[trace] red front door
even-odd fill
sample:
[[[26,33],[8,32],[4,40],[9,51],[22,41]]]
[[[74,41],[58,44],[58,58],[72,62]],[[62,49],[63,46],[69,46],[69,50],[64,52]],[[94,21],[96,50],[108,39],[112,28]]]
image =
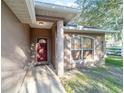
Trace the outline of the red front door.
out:
[[[38,41],[36,45],[36,49],[37,53],[36,56],[37,62],[43,63],[41,62],[47,62],[47,39],[45,38],[41,38],[36,41]]]

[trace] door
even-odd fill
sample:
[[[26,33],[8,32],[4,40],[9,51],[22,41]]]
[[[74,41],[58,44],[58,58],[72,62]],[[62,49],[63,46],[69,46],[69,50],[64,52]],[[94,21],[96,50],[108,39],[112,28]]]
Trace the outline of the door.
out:
[[[48,58],[47,60],[47,39],[45,38],[39,38],[38,40],[37,38],[36,50],[37,54],[36,52],[36,58],[38,63],[42,63],[47,62]]]

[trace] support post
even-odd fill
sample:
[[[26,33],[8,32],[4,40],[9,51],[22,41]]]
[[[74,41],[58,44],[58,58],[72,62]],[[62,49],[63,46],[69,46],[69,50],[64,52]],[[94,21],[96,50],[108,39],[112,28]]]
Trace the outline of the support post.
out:
[[[63,20],[58,20],[57,23],[57,27],[56,40],[56,68],[57,74],[60,78],[63,74],[64,72],[64,35],[63,24]]]

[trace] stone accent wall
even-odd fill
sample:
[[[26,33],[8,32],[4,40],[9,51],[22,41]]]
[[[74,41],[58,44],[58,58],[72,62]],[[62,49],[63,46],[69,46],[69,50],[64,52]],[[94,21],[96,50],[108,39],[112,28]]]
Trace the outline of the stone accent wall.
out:
[[[70,69],[75,67],[75,64],[73,63],[75,63],[73,59],[72,61],[71,50],[70,52],[71,46],[71,34],[67,33],[69,34],[64,34],[64,67]]]
[[[65,69],[71,69],[77,67],[92,66],[102,66],[100,65],[104,64],[104,60],[105,48],[105,35],[103,34],[84,33],[71,33],[73,32],[69,33],[69,31],[67,34],[67,31],[64,35],[64,65]],[[89,61],[85,62],[82,60],[78,61],[80,62],[75,62],[75,59],[74,61],[71,55],[71,36],[74,34],[82,35],[84,36],[88,36],[94,38],[94,45],[95,43],[94,50],[94,57],[93,61]]]

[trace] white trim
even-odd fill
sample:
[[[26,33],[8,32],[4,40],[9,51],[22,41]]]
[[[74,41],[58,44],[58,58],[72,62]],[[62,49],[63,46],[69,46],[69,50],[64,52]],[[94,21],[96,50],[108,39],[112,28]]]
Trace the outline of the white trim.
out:
[[[37,22],[36,21],[35,10],[34,1],[32,0],[25,0],[25,1],[27,5],[28,10],[32,24],[33,23]]]
[[[93,39],[95,40],[95,38],[91,36],[85,35],[81,35],[81,36]]]
[[[92,54],[93,54],[93,61],[95,57],[95,38],[91,36],[87,36],[87,35],[79,35],[75,37],[78,37],[78,36],[83,38],[86,37],[86,38],[89,38],[93,40],[93,43],[92,44],[93,44],[93,48],[92,49],[87,49],[87,50],[92,50]],[[71,42],[70,42],[71,43],[71,48],[70,49],[71,52],[72,50],[78,50],[81,51],[81,52],[84,51],[86,49],[80,48],[80,49],[72,49],[72,38],[75,38],[73,36],[71,37]],[[83,60],[83,57],[80,57],[80,59],[79,60],[75,60],[73,59],[75,61]],[[80,39],[81,41],[80,42],[83,42],[81,38]],[[80,56],[83,56],[82,52]],[[83,47],[81,46],[81,47]],[[81,44],[82,45],[82,44]]]
[[[81,45],[82,51],[80,52],[84,51],[83,46],[84,40],[85,39],[81,38]],[[81,54],[81,59],[83,59],[83,55],[84,56],[82,52]],[[83,37],[83,36],[82,35],[82,37]]]
[[[72,49],[72,38],[76,38],[75,37],[79,39],[81,38],[79,36],[81,35],[73,36],[73,35],[72,33],[71,40],[71,46],[70,51],[73,52],[71,51],[76,50],[77,52],[77,50],[81,51],[81,47],[80,49]],[[79,61],[81,59],[81,55],[80,54],[80,58]],[[77,61],[79,60],[74,60],[74,59],[72,60]],[[80,40],[80,42],[81,42],[81,41]],[[71,55],[70,54],[70,56],[71,56]]]
[[[99,29],[93,28],[83,28],[83,26],[74,27],[70,26],[64,26],[63,28],[65,33],[66,32],[75,32],[79,33],[80,32],[85,33],[83,32],[90,33],[119,33],[121,31],[108,30]]]
[[[94,51],[93,49],[94,53],[93,56],[94,54],[93,59],[95,60],[96,51],[95,46],[96,48],[96,39],[94,37],[93,42],[94,40],[93,45],[94,43],[93,47]]]
[[[72,40],[71,39],[73,36],[70,36],[70,42],[69,41],[70,45],[70,50],[69,48],[70,52],[70,56],[69,61],[70,63],[73,58],[71,56],[71,51],[72,43],[71,45]],[[63,43],[65,44],[65,42]],[[65,45],[63,46],[65,47]]]
[[[71,13],[77,14],[81,13],[81,10],[77,8],[73,8],[65,6],[53,4],[43,2],[39,1],[35,1],[36,8],[43,9],[51,11],[56,11],[60,12]],[[62,11],[60,11],[60,10],[61,10]]]
[[[53,17],[57,17],[63,19],[65,23],[67,23],[72,20],[72,19],[78,15],[79,16],[81,12],[81,10],[80,9],[68,7],[64,6],[58,5],[47,3],[46,3],[39,1],[35,1],[35,3],[36,15],[39,15]]]
[[[96,39],[95,38],[91,36],[83,35],[84,37],[91,38],[93,41],[93,51],[92,49],[93,53],[93,59],[94,61],[96,51],[95,50],[96,45],[95,47],[95,41]]]

